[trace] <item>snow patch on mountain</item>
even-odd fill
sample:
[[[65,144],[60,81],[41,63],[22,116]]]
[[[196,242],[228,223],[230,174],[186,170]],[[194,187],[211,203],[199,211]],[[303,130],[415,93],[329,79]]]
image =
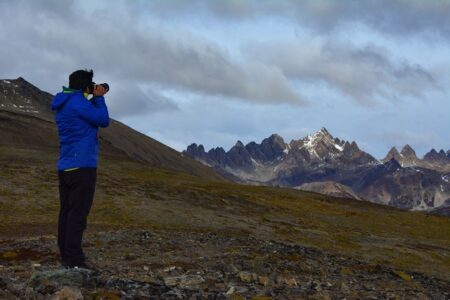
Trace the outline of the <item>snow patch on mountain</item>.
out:
[[[289,144],[286,144],[286,148],[282,151],[286,154],[289,154],[289,152],[291,148]]]
[[[334,144],[334,147],[338,150],[342,152],[344,148],[341,146],[337,144]]]

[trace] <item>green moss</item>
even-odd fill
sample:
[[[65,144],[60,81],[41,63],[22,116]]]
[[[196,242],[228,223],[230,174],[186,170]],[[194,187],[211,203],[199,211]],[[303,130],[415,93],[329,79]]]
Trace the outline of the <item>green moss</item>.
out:
[[[98,291],[92,294],[92,299],[95,300],[119,300],[121,299],[121,295],[120,292],[102,291]]]
[[[412,281],[412,277],[408,274],[402,271],[396,270],[394,270],[393,273],[397,275],[399,277],[406,281]]]
[[[2,258],[8,260],[13,260],[17,259],[19,255],[18,254],[17,252],[13,251],[7,251],[3,253],[2,254]]]
[[[353,276],[354,274],[354,273],[351,269],[346,267],[342,267],[340,273],[341,271],[341,274],[349,276]]]

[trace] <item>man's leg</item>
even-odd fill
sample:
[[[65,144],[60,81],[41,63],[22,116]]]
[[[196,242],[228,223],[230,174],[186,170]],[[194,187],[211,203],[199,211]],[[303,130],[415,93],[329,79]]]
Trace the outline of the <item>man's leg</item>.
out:
[[[59,188],[60,204],[60,208],[58,222],[58,245],[62,261],[65,262],[65,253],[64,249],[66,236],[65,235],[66,231],[67,219],[69,205],[68,198],[70,190],[68,185],[66,184],[65,179],[64,172],[58,170]]]
[[[69,206],[65,236],[65,247],[64,249],[66,262],[70,265],[75,265],[83,263],[85,260],[85,256],[82,250],[82,241],[83,233],[87,225],[87,218],[93,202],[96,180],[96,168],[81,168],[75,171],[71,171],[69,183],[71,187],[70,194],[68,198],[69,202]]]

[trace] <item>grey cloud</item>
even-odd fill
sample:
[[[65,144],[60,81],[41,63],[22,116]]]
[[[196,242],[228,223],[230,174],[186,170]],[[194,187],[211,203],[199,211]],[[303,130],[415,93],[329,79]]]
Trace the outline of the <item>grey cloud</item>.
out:
[[[323,32],[333,31],[340,26],[357,22],[365,24],[377,30],[391,34],[402,35],[404,34],[414,36],[421,32],[434,36],[450,39],[450,1],[442,0],[431,1],[417,0],[347,0],[343,1],[323,0],[306,0],[302,1],[284,0],[217,0],[213,1],[203,0],[155,0],[153,1],[141,1],[141,7],[150,10],[154,10],[163,15],[189,14],[202,12],[211,13],[215,16],[227,19],[243,19],[261,16],[288,18],[298,23]]]
[[[142,88],[135,85],[122,82],[121,84],[117,84],[112,87],[111,91],[107,94],[107,98],[110,115],[116,118],[147,115],[163,111],[175,111],[179,110],[178,105],[171,99],[155,91],[151,88]]]
[[[413,65],[406,62],[395,62],[389,59],[389,53],[384,49],[370,45],[363,48],[358,48],[348,45],[312,40],[314,41],[304,41],[252,44],[245,47],[248,55],[265,63],[279,67],[288,78],[300,80],[304,84],[311,83],[324,82],[331,88],[339,91],[359,103],[371,105],[384,100],[398,101],[407,96],[423,99],[427,97],[427,93],[438,89],[438,85],[432,74],[419,65]]]
[[[273,103],[286,102],[301,105],[304,101],[291,88],[288,80],[278,69],[258,63],[239,64],[217,45],[203,39],[193,36],[187,32],[173,32],[160,27],[152,27],[139,28],[133,24],[133,20],[116,18],[112,12],[105,12],[102,18],[96,15],[84,14],[75,7],[69,7],[66,12],[58,14],[54,11],[49,13],[45,8],[52,6],[52,0],[45,5],[28,6],[28,2],[18,1],[0,4],[0,8],[6,7],[17,12],[12,15],[0,11],[2,30],[11,34],[0,37],[2,41],[2,65],[7,69],[22,70],[39,69],[43,77],[69,71],[72,66],[89,66],[108,72],[109,76],[140,82],[148,82],[157,84],[163,88],[186,90],[201,94],[241,99],[254,102]]]

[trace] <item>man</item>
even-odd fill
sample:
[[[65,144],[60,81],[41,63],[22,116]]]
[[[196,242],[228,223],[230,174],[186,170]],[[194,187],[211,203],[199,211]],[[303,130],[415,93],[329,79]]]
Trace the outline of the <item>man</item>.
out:
[[[60,156],[57,164],[59,183],[60,207],[58,226],[58,245],[61,257],[62,265],[69,268],[93,268],[86,263],[86,258],[81,247],[83,234],[87,224],[87,217],[92,205],[95,190],[98,153],[98,128],[109,126],[109,113],[103,96],[107,91],[107,85],[94,85],[92,70],[79,70],[72,73],[69,77],[69,88],[63,87],[63,91],[57,94],[52,101],[52,109],[55,113],[55,120],[57,125],[60,144]],[[93,94],[92,99],[87,98],[89,94]]]

